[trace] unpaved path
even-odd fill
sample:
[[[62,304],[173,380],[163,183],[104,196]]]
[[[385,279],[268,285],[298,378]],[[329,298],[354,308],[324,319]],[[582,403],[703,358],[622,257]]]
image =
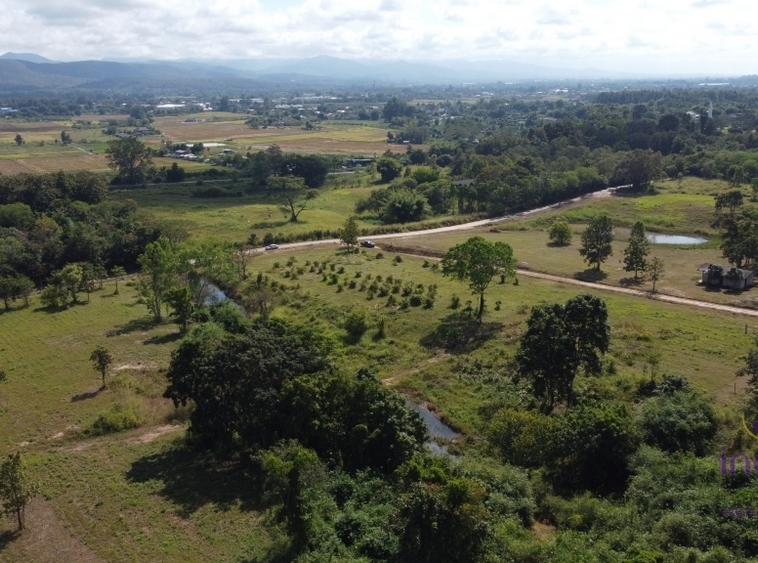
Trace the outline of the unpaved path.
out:
[[[676,296],[596,283],[520,269],[518,275],[584,287],[596,290],[612,292],[658,300],[664,302],[726,312],[746,316],[758,317],[758,310],[743,308]],[[360,238],[360,240],[367,240],[406,239],[443,233],[466,230],[521,218],[546,211],[560,208],[565,205],[589,199],[608,197],[617,190],[629,186],[617,186],[547,206],[493,219],[480,220],[462,224],[426,230],[420,230],[401,233],[393,233]],[[278,246],[281,250],[325,244],[340,244],[339,239],[325,239],[321,240],[285,244]],[[396,252],[422,257],[426,259],[440,260],[437,258],[405,252],[401,249],[395,249]],[[264,252],[263,249],[254,249],[246,252],[250,254]]]
[[[611,196],[616,190],[630,186],[618,186],[609,188],[546,206],[518,213],[497,218],[479,220],[461,224],[422,230],[359,237],[359,240],[379,240],[417,237],[457,231],[469,230],[474,228],[496,224],[501,222],[514,220],[553,209],[558,209],[566,205],[589,199],[601,198]],[[328,244],[341,244],[340,239],[327,239],[290,243],[279,245],[279,249],[282,250]],[[249,255],[264,252],[264,248],[258,248],[245,251]]]
[[[81,540],[68,531],[53,509],[51,503],[38,496],[26,507],[26,528],[19,538],[15,541],[14,550],[17,546],[25,561],[41,563],[106,563]]]
[[[607,285],[598,283],[588,282],[580,280],[525,270],[517,270],[517,274],[523,276],[537,278],[562,283],[570,284],[594,289],[648,298],[670,303],[685,305],[750,316],[758,316],[758,310],[749,309],[687,298],[677,297],[665,294],[648,292],[640,290]]]
[[[516,275],[521,276],[574,285],[591,289],[636,296],[676,304],[721,311],[741,315],[758,317],[758,310],[720,304],[688,298],[674,296],[666,294],[656,293],[586,281],[522,269],[516,269]],[[405,251],[401,248],[394,248],[392,251],[428,260],[441,261],[439,257],[412,253]]]

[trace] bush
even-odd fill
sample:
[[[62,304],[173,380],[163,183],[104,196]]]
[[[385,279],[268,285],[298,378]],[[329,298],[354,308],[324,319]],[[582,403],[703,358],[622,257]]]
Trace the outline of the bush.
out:
[[[367,316],[363,309],[354,309],[348,316],[345,321],[343,327],[347,331],[349,340],[353,342],[358,342],[362,337],[368,328]]]
[[[402,256],[398,255],[396,255],[393,262],[400,263],[403,261]]]
[[[123,403],[119,403],[115,405],[108,410],[100,414],[94,422],[92,428],[92,433],[96,435],[101,435],[123,431],[139,427],[142,423],[142,419],[139,410],[139,405],[133,401]]]
[[[455,310],[456,309],[460,306],[460,297],[455,294],[451,297],[451,301],[450,308]]]
[[[379,252],[378,251],[375,258],[378,259],[382,259],[384,258],[383,253]]]
[[[557,246],[565,246],[570,245],[573,234],[570,226],[567,221],[562,219],[554,222],[549,229],[549,236],[551,243]]]
[[[716,414],[710,401],[701,395],[684,391],[661,394],[645,402],[641,412],[641,426],[645,442],[668,452],[692,452],[699,456],[706,455],[717,430]]]

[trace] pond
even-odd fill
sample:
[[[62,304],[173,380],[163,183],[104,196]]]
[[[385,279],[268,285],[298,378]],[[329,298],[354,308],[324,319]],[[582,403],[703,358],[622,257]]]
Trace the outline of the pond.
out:
[[[648,241],[654,244],[685,245],[698,245],[707,242],[706,238],[679,235],[648,234],[647,237]]]
[[[434,441],[439,440],[450,441],[461,436],[451,428],[442,422],[437,416],[424,406],[408,401],[407,406],[418,413],[422,418],[426,426],[431,439],[426,445],[435,455],[448,454],[447,447]]]
[[[209,282],[205,287],[203,291],[204,295],[203,302],[206,305],[212,305],[220,303],[224,301],[228,300],[228,296],[217,286]]]
[[[245,312],[244,308],[234,300],[229,298],[221,288],[212,283],[206,283],[202,291],[203,298],[202,301],[204,305],[215,305],[227,301],[231,303],[242,312]]]

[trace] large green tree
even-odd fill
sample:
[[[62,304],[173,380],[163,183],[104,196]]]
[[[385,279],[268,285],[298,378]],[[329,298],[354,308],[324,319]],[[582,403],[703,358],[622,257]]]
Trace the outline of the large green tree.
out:
[[[144,299],[148,309],[153,315],[156,322],[162,321],[162,308],[165,297],[168,291],[177,285],[177,271],[179,267],[181,254],[179,248],[166,237],[162,236],[156,241],[147,245],[143,254],[137,259],[142,271],[139,286],[140,295]]]
[[[111,168],[118,171],[118,177],[121,182],[128,184],[137,184],[144,181],[146,171],[152,164],[152,159],[153,151],[138,139],[134,137],[125,138],[109,141],[105,153],[108,164]]]
[[[627,247],[624,250],[624,269],[628,272],[634,272],[634,279],[637,280],[639,271],[645,271],[647,267],[647,257],[649,253],[649,245],[646,236],[644,224],[638,220],[632,227]]]
[[[480,321],[484,311],[484,294],[494,275],[514,276],[516,263],[511,246],[506,243],[500,242],[491,243],[478,235],[448,250],[442,260],[442,271],[444,275],[451,276],[462,281],[468,281],[470,289],[479,296],[479,304],[477,317]]]
[[[354,377],[328,373],[327,348],[324,341],[313,332],[270,321],[239,326],[232,333],[208,324],[202,325],[184,340],[173,357],[168,374],[169,385],[164,395],[178,404],[194,403],[190,431],[203,444],[229,453],[243,449],[269,448],[281,441],[293,439],[314,450],[324,459],[350,470],[372,468],[388,474],[418,452],[427,434],[420,417],[406,408],[403,399],[364,369]]]
[[[376,163],[376,170],[380,174],[382,183],[388,183],[390,182],[399,176],[403,169],[402,165],[395,158],[387,156],[379,158]]]
[[[599,271],[601,263],[605,261],[608,257],[612,255],[613,225],[611,218],[605,214],[591,219],[581,238],[582,245],[578,251],[589,265],[595,265],[595,269]]]
[[[611,182],[615,185],[622,185],[631,184],[634,190],[640,191],[645,189],[651,181],[662,175],[662,168],[661,153],[648,150],[637,149],[625,154],[616,166]]]
[[[328,174],[328,165],[324,159],[316,155],[309,155],[289,154],[283,158],[282,167],[282,173],[284,174],[302,178],[306,186],[311,189],[319,187],[323,185]]]
[[[306,210],[310,202],[319,195],[317,190],[308,188],[305,184],[303,179],[298,177],[276,177],[268,179],[268,186],[274,189],[277,194],[284,200],[279,209],[288,217],[290,222],[297,222],[298,218],[302,211]]]
[[[518,377],[527,381],[535,398],[540,400],[543,411],[550,412],[558,402],[572,400],[573,382],[580,367],[587,373],[597,373],[601,370],[600,354],[607,352],[610,342],[610,332],[606,305],[600,298],[584,293],[571,299],[564,304],[554,304],[538,305],[534,307],[528,320],[526,333],[522,336],[516,358]]]

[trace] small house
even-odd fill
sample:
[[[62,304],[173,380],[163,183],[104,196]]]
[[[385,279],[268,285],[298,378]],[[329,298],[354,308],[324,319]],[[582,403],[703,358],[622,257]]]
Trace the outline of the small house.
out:
[[[755,285],[754,277],[755,273],[751,270],[733,267],[728,269],[718,264],[705,263],[698,267],[698,271],[702,273],[701,284],[711,287],[721,287],[734,290],[742,290],[747,289]]]

